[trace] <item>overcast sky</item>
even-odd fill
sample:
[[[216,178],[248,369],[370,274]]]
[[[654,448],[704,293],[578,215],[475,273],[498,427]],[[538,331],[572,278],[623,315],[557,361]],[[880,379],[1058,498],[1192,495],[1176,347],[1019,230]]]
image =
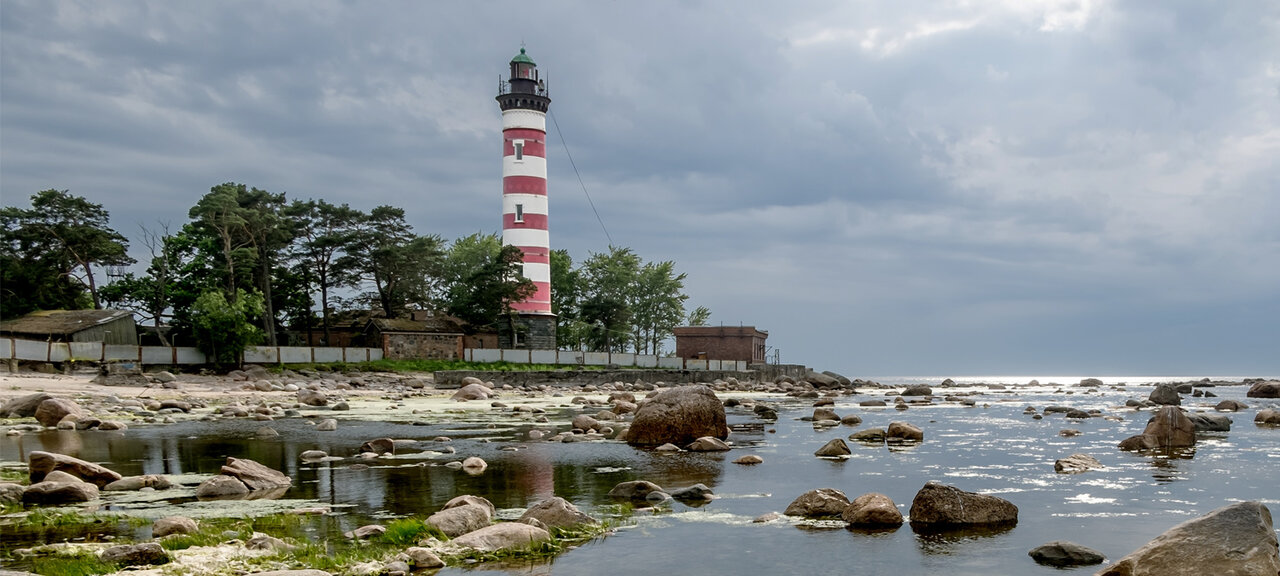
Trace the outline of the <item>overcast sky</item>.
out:
[[[65,189],[104,205],[141,257],[138,229],[187,222],[187,210],[214,185],[228,181],[368,210],[382,203],[404,207],[416,232],[452,238],[501,228],[501,117],[493,96],[522,42],[549,83],[552,98],[548,153],[552,248],[566,248],[577,263],[610,244],[566,155],[562,137],[614,245],[630,247],[647,261],[673,260],[687,278],[688,305],[710,307],[712,323],[763,328],[782,359],[851,376],[1015,374],[1156,374],[1280,376],[1280,4],[1272,0],[1217,2],[992,1],[904,2],[167,2],[4,0],[0,7],[0,201],[21,206],[39,189]]]

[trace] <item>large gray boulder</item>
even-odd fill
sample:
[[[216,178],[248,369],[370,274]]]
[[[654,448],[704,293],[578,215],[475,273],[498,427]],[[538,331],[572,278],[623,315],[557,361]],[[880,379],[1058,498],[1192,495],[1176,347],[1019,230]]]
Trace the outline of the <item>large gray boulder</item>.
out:
[[[496,507],[492,502],[485,498],[472,495],[463,495],[452,498],[441,509],[447,509],[467,505],[478,505],[488,510],[490,517],[496,516]]]
[[[1065,458],[1056,460],[1054,464],[1055,472],[1066,474],[1076,474],[1103,467],[1100,461],[1090,455],[1078,453],[1069,456]]]
[[[111,564],[131,566],[152,565],[164,564],[170,562],[170,557],[160,544],[152,542],[113,546],[102,551],[99,558],[104,562]]]
[[[1198,575],[1235,576],[1269,576],[1280,573],[1280,554],[1270,512],[1266,506],[1257,501],[1237,503],[1215,510],[1204,516],[1181,523],[1115,563],[1096,573],[1096,576],[1164,576]]]
[[[804,376],[803,380],[811,384],[816,388],[831,388],[840,386],[840,380],[832,376],[822,373],[811,371]]]
[[[529,524],[518,522],[505,522],[488,526],[453,539],[451,543],[457,545],[485,552],[526,548],[550,539],[550,533],[546,530]]]
[[[291,486],[292,482],[291,477],[252,460],[240,458],[229,457],[226,463],[221,469],[222,475],[233,477],[241,481],[251,491],[272,489]]]
[[[916,494],[909,512],[909,520],[913,526],[936,527],[942,528],[967,525],[1017,524],[1018,508],[1009,501],[993,496],[964,491],[956,487],[930,481]]]
[[[702,437],[727,438],[729,433],[723,404],[709,387],[703,385],[672,387],[657,393],[638,408],[627,434],[627,442],[632,445],[653,446],[669,443],[681,446],[689,444]]]
[[[1176,406],[1181,405],[1181,399],[1176,386],[1168,383],[1159,383],[1149,395],[1149,400],[1155,404]]]
[[[654,492],[664,492],[662,487],[652,482],[641,480],[625,481],[614,486],[607,495],[611,497],[642,501],[646,499],[649,493]]]
[[[553,497],[532,506],[519,518],[518,522],[525,522],[529,519],[536,519],[549,528],[569,528],[584,524],[594,525],[600,523],[596,519],[582,512],[575,505],[560,497]]]
[[[1280,381],[1269,381],[1265,382],[1258,382],[1252,385],[1247,393],[1247,397],[1258,398],[1280,398]]]
[[[1176,406],[1163,406],[1148,423],[1142,434],[1128,438],[1121,442],[1120,448],[1126,450],[1157,448],[1173,448],[1194,446],[1195,442],[1195,434],[1196,428],[1191,419]]]
[[[868,493],[855,498],[842,512],[841,519],[852,526],[865,527],[877,527],[898,526],[904,523],[903,516],[893,501],[886,495],[878,493]]]
[[[206,480],[197,486],[195,494],[197,498],[206,499],[211,499],[243,496],[249,494],[250,490],[243,482],[236,478],[228,476],[219,475]]]
[[[42,481],[47,474],[54,471],[66,472],[74,476],[99,487],[103,487],[122,478],[120,474],[102,466],[69,456],[43,451],[32,451],[29,456],[29,482],[36,483]]]
[[[851,450],[842,438],[834,438],[828,442],[814,453],[817,457],[836,458],[841,458],[851,456]]]
[[[809,518],[821,518],[840,517],[850,503],[846,495],[839,490],[831,488],[821,488],[806,492],[791,502],[783,513],[790,516],[799,516]]]
[[[479,383],[473,382],[464,385],[455,392],[450,398],[456,401],[483,400],[488,398],[493,394],[493,390]]]
[[[40,392],[26,395],[6,401],[3,405],[0,405],[0,417],[32,417],[41,403],[54,397],[43,392]]]
[[[886,440],[890,442],[922,442],[924,438],[924,434],[922,429],[912,424],[904,422],[891,422],[888,427],[886,433]]]
[[[297,391],[297,399],[300,404],[310,406],[322,407],[328,405],[328,397],[323,391],[308,389],[301,389]]]
[[[1225,432],[1230,431],[1232,421],[1227,416],[1216,414],[1201,414],[1189,414],[1188,417],[1193,423],[1197,432]]]
[[[1258,424],[1280,425],[1280,410],[1270,409],[1262,409],[1255,416],[1254,422]]]
[[[152,525],[152,536],[158,538],[173,534],[189,534],[198,531],[198,524],[194,519],[183,516],[172,516],[155,520]]]
[[[451,539],[483,528],[490,525],[492,518],[489,510],[482,506],[473,503],[440,510],[427,518],[424,522],[439,529]]]
[[[23,504],[42,504],[49,505],[75,503],[92,501],[97,499],[100,494],[96,485],[86,482],[63,482],[45,481],[32,484],[24,489],[22,496]]]
[[[74,400],[63,398],[50,398],[40,402],[33,416],[44,426],[57,426],[59,422],[68,416],[72,416],[78,419],[86,415],[83,410]]]

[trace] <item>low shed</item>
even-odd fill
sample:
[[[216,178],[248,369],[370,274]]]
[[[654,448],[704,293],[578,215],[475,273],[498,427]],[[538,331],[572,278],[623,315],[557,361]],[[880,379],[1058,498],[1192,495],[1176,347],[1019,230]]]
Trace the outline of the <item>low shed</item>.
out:
[[[463,331],[458,323],[448,318],[434,318],[423,320],[377,318],[370,320],[365,330],[366,341],[369,345],[382,348],[385,359],[438,359],[453,360],[462,358],[463,340]]]
[[[48,310],[33,312],[20,318],[0,322],[0,335],[24,339],[57,342],[101,342],[112,345],[138,345],[138,334],[135,320],[131,311],[115,310]]]

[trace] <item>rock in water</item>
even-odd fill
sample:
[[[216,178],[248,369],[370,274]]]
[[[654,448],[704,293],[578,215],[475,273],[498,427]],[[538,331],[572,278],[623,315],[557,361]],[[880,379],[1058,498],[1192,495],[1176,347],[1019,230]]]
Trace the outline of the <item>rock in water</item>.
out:
[[[1129,450],[1133,449],[1189,447],[1195,445],[1195,425],[1190,418],[1176,406],[1163,406],[1149,422],[1141,435],[1131,437],[1121,442],[1121,449]]]
[[[196,521],[188,517],[178,516],[172,516],[155,520],[152,525],[152,536],[157,538],[173,534],[188,534],[196,532],[198,528]]]
[[[1204,516],[1184,522],[1172,528],[1137,550],[1099,572],[1095,576],[1176,576],[1180,575],[1267,576],[1280,573],[1280,554],[1270,512],[1266,506],[1257,501],[1238,503],[1215,510]]]
[[[646,401],[636,412],[627,436],[627,442],[632,445],[650,446],[671,443],[678,445],[687,445],[702,437],[727,438],[729,433],[723,405],[708,386],[699,385],[677,387],[663,390]]]
[[[616,498],[623,498],[633,500],[645,500],[647,496],[650,492],[662,492],[663,488],[656,484],[648,481],[641,480],[627,481],[617,484],[607,495]]]
[[[1280,424],[1280,410],[1270,409],[1262,409],[1255,416],[1254,422],[1260,424],[1268,424],[1275,425]]]
[[[909,514],[911,524],[932,527],[943,527],[978,524],[1017,524],[1018,508],[1009,501],[993,496],[963,491],[956,487],[930,481],[915,496]]]
[[[790,516],[799,516],[811,518],[839,517],[851,503],[846,495],[839,490],[831,488],[822,488],[809,491],[796,498],[783,513]]]
[[[1149,396],[1150,401],[1157,404],[1177,406],[1181,404],[1181,400],[1177,388],[1173,384],[1165,383],[1161,383],[1156,386]]]
[[[489,525],[492,519],[489,510],[478,504],[466,504],[440,510],[426,519],[425,523],[440,529],[443,533],[452,538],[478,530]]]
[[[891,442],[922,442],[924,438],[922,429],[909,423],[903,422],[891,422],[886,433],[886,439]]]
[[[871,527],[900,526],[905,520],[893,501],[887,495],[876,493],[868,493],[855,498],[845,509],[841,515],[842,520],[852,526]]]
[[[34,413],[34,417],[44,426],[56,426],[64,417],[71,416],[78,418],[85,416],[83,409],[73,400],[62,398],[49,398],[40,403]]]
[[[829,441],[815,452],[815,456],[821,457],[838,458],[847,457],[851,455],[850,449],[843,439],[836,438]]]
[[[452,540],[452,544],[487,552],[516,548],[525,548],[539,542],[551,539],[548,531],[528,524],[517,522],[504,522],[486,527],[466,534]]]
[[[1054,466],[1056,473],[1075,474],[1087,471],[1104,467],[1099,460],[1089,455],[1077,453],[1062,459],[1056,460]]]
[[[93,484],[101,488],[122,478],[120,474],[99,465],[65,455],[40,451],[32,451],[29,456],[29,478],[32,483],[40,482],[48,473],[56,470],[66,472],[85,481]]]
[[[1094,550],[1074,543],[1063,541],[1053,541],[1040,546],[1027,553],[1039,564],[1061,567],[1101,564],[1104,560],[1104,555]]]
[[[252,460],[229,457],[226,464],[221,468],[222,475],[233,477],[239,480],[251,491],[285,487],[291,486],[292,482],[291,477]]]
[[[40,392],[15,398],[6,402],[0,406],[0,417],[30,417],[34,416],[37,409],[42,402],[54,398],[50,395],[44,392]]]
[[[1258,382],[1252,385],[1247,393],[1247,397],[1256,398],[1280,398],[1280,382],[1274,381]]]
[[[1187,416],[1193,423],[1197,432],[1225,432],[1230,431],[1231,424],[1231,420],[1226,416],[1215,414],[1191,414]]]
[[[525,522],[530,518],[539,520],[546,526],[552,528],[568,528],[583,524],[588,524],[592,525],[599,524],[599,521],[584,513],[571,503],[560,497],[552,497],[531,507],[520,517],[519,522]]]
[[[731,449],[727,444],[718,438],[708,436],[699,438],[686,447],[687,450],[697,452],[708,452],[727,451]]]

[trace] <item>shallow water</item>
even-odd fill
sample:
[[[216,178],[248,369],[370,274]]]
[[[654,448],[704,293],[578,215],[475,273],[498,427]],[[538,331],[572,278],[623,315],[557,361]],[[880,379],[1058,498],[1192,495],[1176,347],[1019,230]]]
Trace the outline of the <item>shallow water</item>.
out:
[[[619,482],[642,478],[672,489],[703,482],[719,497],[698,508],[675,502],[657,513],[630,513],[619,531],[537,565],[444,569],[440,575],[468,572],[569,575],[687,573],[713,574],[812,573],[993,575],[1059,573],[1031,562],[1026,551],[1050,540],[1072,540],[1118,559],[1175,524],[1235,501],[1260,500],[1279,513],[1280,429],[1257,427],[1251,419],[1258,408],[1275,402],[1244,398],[1247,386],[1210,388],[1220,398],[1184,398],[1184,408],[1208,411],[1220,399],[1244,400],[1251,409],[1234,415],[1230,433],[1202,434],[1195,449],[1169,455],[1143,455],[1116,450],[1119,440],[1142,431],[1149,414],[1119,408],[1127,398],[1146,398],[1150,386],[1130,386],[1128,390],[1068,388],[1072,395],[1052,387],[984,392],[974,408],[945,403],[907,409],[857,407],[857,402],[880,394],[837,397],[836,413],[861,415],[863,425],[818,429],[798,418],[812,413],[811,400],[768,398],[781,406],[780,419],[762,431],[731,434],[733,452],[660,454],[613,442],[552,443],[520,441],[532,424],[516,418],[476,414],[395,415],[390,422],[342,421],[337,432],[316,433],[301,417],[268,422],[281,437],[258,440],[254,432],[265,423],[240,420],[132,427],[127,433],[50,431],[0,439],[0,461],[22,461],[31,450],[52,450],[107,464],[123,474],[215,474],[227,456],[249,457],[295,478],[282,506],[333,505],[335,513],[312,528],[326,535],[381,518],[429,514],[459,494],[487,496],[508,517],[551,495],[561,496],[600,518],[619,513],[607,492]],[[1021,509],[1016,528],[918,535],[908,524],[895,530],[867,532],[783,520],[759,525],[751,519],[770,512],[781,512],[792,499],[813,488],[838,488],[852,498],[869,491],[887,494],[906,512],[916,492],[930,479],[1009,499]],[[883,427],[902,420],[924,428],[926,442],[906,449],[849,442],[853,456],[840,462],[812,456],[824,443],[870,426]],[[347,457],[364,441],[378,436],[421,441],[397,448],[398,459],[374,461],[369,469],[350,470],[351,461],[304,464],[297,455],[312,448]],[[222,513],[228,504],[194,502],[188,489],[176,498],[159,491],[160,502],[110,500],[106,508],[149,516]],[[1037,421],[1022,412],[1026,405],[1098,408],[1125,420],[1066,420],[1058,413]],[[1076,475],[1055,474],[1052,461],[1079,451],[1097,457],[1107,468]],[[476,477],[440,465],[474,455],[486,459],[490,468]],[[759,422],[748,408],[731,408],[730,423]],[[744,467],[730,461],[747,453],[760,455],[765,463]],[[576,406],[549,414],[564,429]],[[1080,429],[1080,437],[1059,437],[1063,428]],[[439,435],[454,439],[446,444],[431,441]],[[457,454],[432,452],[453,445]],[[6,537],[5,548],[21,544]],[[1093,573],[1092,567],[1067,572]]]

